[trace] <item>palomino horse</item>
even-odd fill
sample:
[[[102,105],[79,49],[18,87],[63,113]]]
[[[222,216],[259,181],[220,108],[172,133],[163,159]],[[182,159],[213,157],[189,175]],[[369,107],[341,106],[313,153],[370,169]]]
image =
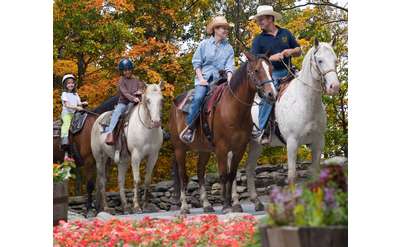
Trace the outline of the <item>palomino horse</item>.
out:
[[[337,56],[329,43],[320,43],[316,39],[314,45],[309,51],[304,58],[302,65],[302,69],[297,78],[293,79],[288,86],[285,92],[275,104],[275,116],[282,136],[286,143],[288,159],[288,182],[293,183],[295,179],[297,152],[299,145],[306,144],[310,144],[312,153],[312,163],[313,177],[317,174],[320,162],[321,154],[324,144],[324,135],[326,127],[326,115],[325,108],[322,101],[322,95],[324,90],[330,95],[336,95],[339,89],[339,82],[336,70]],[[249,147],[249,153],[246,167],[248,188],[252,201],[255,202],[256,208],[263,208],[257,196],[254,182],[256,162],[262,151],[262,147],[257,141],[251,140]],[[253,122],[258,124],[258,106],[252,106],[252,112]],[[273,134],[271,146],[284,146],[277,136]]]
[[[76,171],[77,173],[77,180],[80,178],[80,170],[83,166],[84,172],[84,177],[86,178],[87,200],[86,207],[88,212],[90,211],[92,203],[92,193],[95,187],[95,176],[96,172],[95,165],[95,161],[93,157],[91,148],[90,144],[91,136],[90,136],[92,127],[94,122],[99,114],[108,111],[112,110],[118,101],[118,96],[111,96],[100,105],[88,113],[86,120],[82,128],[79,133],[69,135],[71,146],[72,144],[72,155],[75,160],[77,167]],[[53,162],[62,162],[64,157],[64,152],[60,146],[60,139],[58,135],[53,138]],[[82,181],[78,181],[76,185],[80,192],[81,182]]]
[[[263,95],[267,91],[271,90],[272,80],[271,76],[272,68],[270,61],[264,57],[256,57],[248,52],[244,52],[248,60],[234,73],[230,82],[222,93],[220,100],[213,114],[212,123],[208,118],[209,126],[213,126],[214,144],[213,146],[201,131],[198,131],[192,144],[185,144],[180,140],[179,135],[186,126],[184,113],[175,106],[171,106],[169,126],[176,160],[175,163],[178,167],[181,207],[181,214],[190,213],[186,199],[187,178],[185,161],[186,157],[186,152],[190,150],[195,150],[199,152],[199,157],[197,165],[197,169],[202,203],[205,212],[210,212],[214,211],[213,207],[208,201],[204,184],[205,180],[205,168],[210,156],[210,152],[215,152],[218,162],[218,167],[222,192],[222,198],[224,202],[223,211],[227,212],[231,210],[232,188],[232,183],[236,175],[238,165],[244,153],[250,138],[252,126],[251,111],[251,107],[256,91]],[[241,207],[237,199],[237,204],[234,204],[233,211],[240,211]]]
[[[107,205],[105,194],[105,187],[106,183],[105,168],[106,163],[109,158],[115,161],[118,167],[118,180],[121,202],[124,213],[129,211],[127,204],[125,193],[125,177],[130,157],[134,181],[134,189],[133,208],[134,212],[141,212],[142,210],[139,204],[139,193],[140,173],[139,166],[142,159],[148,156],[146,168],[144,198],[144,203],[143,208],[146,208],[148,200],[149,188],[152,172],[158,157],[159,150],[163,141],[163,136],[161,128],[161,116],[162,100],[161,83],[147,85],[145,92],[140,103],[133,108],[129,117],[128,124],[123,129],[127,142],[127,147],[130,155],[123,155],[119,158],[117,158],[115,147],[105,144],[106,133],[102,133],[103,129],[101,123],[106,114],[102,114],[96,121],[92,129],[91,138],[91,144],[93,155],[96,161],[97,174],[96,185],[96,209],[99,211],[110,210]]]

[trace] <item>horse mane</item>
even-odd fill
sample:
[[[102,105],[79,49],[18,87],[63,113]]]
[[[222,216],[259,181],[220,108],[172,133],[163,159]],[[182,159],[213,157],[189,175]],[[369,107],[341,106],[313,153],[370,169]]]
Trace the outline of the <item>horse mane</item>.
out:
[[[111,96],[104,101],[98,106],[92,110],[94,112],[100,114],[104,113],[104,112],[113,110],[115,106],[118,102],[119,96],[117,95],[113,95],[115,96]]]
[[[247,76],[247,67],[248,61],[245,61],[247,62],[242,63],[240,67],[234,73],[230,81],[230,85],[233,91],[236,91],[239,87],[241,84],[241,83],[245,81]]]

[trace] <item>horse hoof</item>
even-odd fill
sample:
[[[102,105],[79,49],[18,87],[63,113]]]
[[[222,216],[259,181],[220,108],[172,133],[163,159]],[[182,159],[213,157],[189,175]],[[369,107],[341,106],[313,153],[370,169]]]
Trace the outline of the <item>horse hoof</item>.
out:
[[[135,214],[139,214],[143,213],[141,208],[139,207],[135,207],[137,208],[133,208],[133,213]]]
[[[232,212],[243,212],[243,209],[240,204],[235,204],[237,205],[233,205],[232,210]]]
[[[185,209],[181,209],[180,212],[181,216],[182,215],[190,214],[190,210],[186,208]]]
[[[264,205],[260,202],[256,202],[258,203],[255,203],[255,211],[264,211],[265,209]]]
[[[226,207],[224,206],[222,210],[222,212],[225,214],[233,212],[232,211],[232,207]]]
[[[211,205],[203,208],[204,213],[212,213],[216,211],[214,209]]]

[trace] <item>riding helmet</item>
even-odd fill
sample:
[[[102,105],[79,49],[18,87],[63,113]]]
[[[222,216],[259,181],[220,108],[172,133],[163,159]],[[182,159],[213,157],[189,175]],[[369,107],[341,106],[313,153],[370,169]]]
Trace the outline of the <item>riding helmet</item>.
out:
[[[133,68],[133,63],[130,59],[126,58],[124,58],[119,62],[118,69],[119,67],[119,71],[128,70],[126,69],[132,70]]]

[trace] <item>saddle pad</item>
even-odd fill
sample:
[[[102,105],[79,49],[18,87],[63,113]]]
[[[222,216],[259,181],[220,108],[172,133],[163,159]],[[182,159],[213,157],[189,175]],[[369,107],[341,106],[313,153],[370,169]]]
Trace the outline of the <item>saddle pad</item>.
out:
[[[58,121],[53,121],[53,137],[57,137],[61,135],[61,129],[62,121],[60,120],[56,120]]]
[[[99,122],[100,125],[105,128],[105,127],[109,126],[111,119],[112,111],[107,111],[109,112],[106,112],[104,116]]]
[[[193,99],[194,89],[192,89],[188,91],[177,96],[174,101],[175,106],[180,110],[186,113],[189,113],[191,102],[192,104]]]
[[[70,130],[72,134],[76,134],[81,131],[82,127],[83,127],[88,114],[89,113],[83,112],[75,112],[74,115],[73,119],[71,123]]]

